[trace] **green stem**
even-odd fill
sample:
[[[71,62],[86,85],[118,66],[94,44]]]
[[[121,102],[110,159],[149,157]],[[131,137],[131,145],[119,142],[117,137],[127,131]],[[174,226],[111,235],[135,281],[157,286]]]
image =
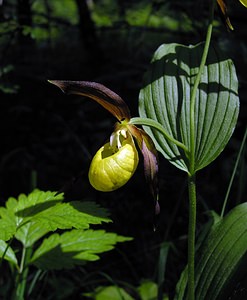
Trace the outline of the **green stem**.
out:
[[[37,186],[37,172],[36,170],[32,170],[31,172],[30,185],[30,190],[33,191]]]
[[[187,157],[188,154],[189,156],[189,152],[187,147],[182,143],[170,136],[162,125],[156,121],[152,119],[148,118],[135,117],[130,119],[129,124],[138,125],[144,125],[154,128],[161,132],[165,137],[165,138],[169,140],[173,143],[175,144],[179,147],[183,149]]]
[[[195,298],[195,242],[196,220],[196,202],[197,204],[196,197],[196,176],[195,174],[188,177],[188,181],[189,201],[189,216],[188,237],[188,294],[187,299],[190,300],[194,300]]]
[[[237,168],[239,164],[240,159],[242,155],[242,154],[245,144],[247,136],[247,127],[245,130],[245,133],[240,147],[237,158],[235,164],[230,180],[226,194],[223,205],[221,212],[221,218],[223,218],[226,206],[229,196],[230,192],[233,182],[234,178],[236,174]]]
[[[209,25],[208,26],[205,44],[198,73],[196,77],[194,85],[192,91],[190,103],[190,174],[194,174],[195,164],[195,109],[196,95],[200,81],[201,77],[206,61],[209,49],[212,34],[213,26],[214,14],[215,4],[215,0],[212,0]]]
[[[195,109],[196,97],[200,81],[206,62],[209,50],[210,43],[212,35],[214,15],[215,4],[216,0],[212,0],[209,24],[208,26],[204,48],[198,73],[195,80],[190,101],[190,146],[189,157],[190,167],[188,175],[189,204],[189,214],[188,237],[188,294],[187,299],[191,300],[195,300],[195,248],[196,214],[196,205],[197,201],[196,196],[196,184],[195,179],[196,175],[195,162],[195,148],[196,144],[195,133]]]
[[[29,269],[27,266],[27,262],[28,262],[30,258],[32,253],[32,250],[33,249],[24,247],[22,253],[22,254],[19,273],[17,277],[16,283],[16,287],[13,294],[12,300],[23,300],[24,298],[25,291],[26,287],[28,273]]]

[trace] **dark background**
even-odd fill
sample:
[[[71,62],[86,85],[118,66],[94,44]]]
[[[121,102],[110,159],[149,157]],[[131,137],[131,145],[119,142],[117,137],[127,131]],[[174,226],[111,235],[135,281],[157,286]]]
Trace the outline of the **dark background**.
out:
[[[142,160],[133,178],[125,187],[110,193],[99,193],[89,185],[87,174],[91,158],[109,137],[113,129],[115,119],[96,103],[78,96],[66,96],[56,87],[48,83],[47,79],[96,81],[102,83],[120,95],[127,103],[133,116],[138,116],[138,95],[142,85],[142,78],[154,52],[160,44],[174,42],[189,45],[205,40],[208,12],[208,1],[160,1],[131,1],[97,0],[93,1],[75,0],[9,0],[3,1],[0,10],[0,91],[0,198],[2,206],[8,197],[30,192],[34,186],[44,190],[64,191],[66,200],[95,201],[110,211],[113,222],[103,228],[123,235],[135,237],[134,241],[117,246],[116,250],[103,255],[102,260],[75,271],[50,272],[40,284],[41,298],[46,296],[48,289],[51,295],[61,293],[60,299],[92,290],[97,284],[110,283],[103,274],[111,277],[115,282],[123,281],[137,286],[143,278],[156,280],[160,244],[164,241],[171,241],[174,246],[170,252],[164,290],[172,295],[181,270],[186,262],[186,237],[188,213],[186,174],[172,166],[161,155],[159,179],[161,213],[158,219],[154,220],[152,199],[144,178]],[[228,1],[228,11],[234,31],[228,32],[218,10],[216,14],[213,42],[234,61],[239,79],[240,115],[236,129],[227,147],[216,161],[198,174],[198,230],[207,220],[206,211],[213,209],[219,214],[246,125],[247,107],[246,103],[247,87],[246,75],[247,59],[247,37],[246,24],[247,10],[236,0]],[[246,162],[243,158],[233,185],[227,210],[246,199]],[[157,232],[152,231],[154,222],[158,224]],[[90,280],[86,280],[86,275],[91,274]]]

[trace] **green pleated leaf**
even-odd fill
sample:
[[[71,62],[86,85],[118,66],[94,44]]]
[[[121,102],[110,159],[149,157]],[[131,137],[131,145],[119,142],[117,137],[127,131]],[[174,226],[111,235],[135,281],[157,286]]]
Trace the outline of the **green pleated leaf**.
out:
[[[139,112],[141,117],[150,118],[158,121],[173,138],[183,143],[190,151],[190,101],[192,90],[199,67],[202,55],[204,45],[203,43],[193,46],[187,46],[176,44],[166,44],[160,46],[155,53],[149,69],[145,75],[144,80],[144,88],[141,90],[139,98]],[[211,46],[196,95],[195,110],[195,171],[201,169],[210,163],[219,155],[226,145],[232,134],[236,124],[239,110],[238,83],[234,65],[232,61],[224,57]],[[173,164],[177,167],[187,172],[189,168],[189,163],[184,153],[184,151],[168,140],[158,131],[149,127],[144,128],[153,139],[158,150]]]
[[[76,265],[81,265],[85,263],[85,261],[94,261],[100,258],[97,254],[113,249],[116,243],[131,240],[131,238],[120,236],[114,233],[107,233],[103,230],[86,230],[86,231],[74,229],[61,235],[57,234],[53,234],[44,240],[40,247],[36,250],[31,259],[31,263],[42,269],[61,269],[65,268],[67,269],[72,268]]]
[[[196,254],[196,259],[195,282],[196,287],[195,294],[195,299],[206,300],[221,300],[230,299],[229,297],[232,293],[233,289],[237,287],[237,284],[247,277],[247,202],[236,207],[225,217],[219,221],[213,224],[209,233],[205,235]],[[187,273],[187,269],[185,269],[177,286],[177,294],[174,300],[182,300],[186,299]]]

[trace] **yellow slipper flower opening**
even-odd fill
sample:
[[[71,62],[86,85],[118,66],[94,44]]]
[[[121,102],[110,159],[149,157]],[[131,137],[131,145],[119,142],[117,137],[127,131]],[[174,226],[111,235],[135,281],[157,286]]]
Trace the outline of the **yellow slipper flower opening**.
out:
[[[110,137],[110,141],[99,149],[93,158],[90,166],[88,175],[91,185],[97,190],[107,192],[115,190],[127,183],[134,173],[137,167],[139,160],[134,138],[143,155],[144,169],[145,176],[150,188],[153,197],[155,201],[155,213],[159,213],[157,176],[158,170],[158,157],[156,149],[151,139],[147,133],[130,122],[131,118],[129,108],[121,97],[103,85],[95,82],[79,81],[65,81],[53,80],[49,82],[59,87],[64,93],[71,94],[75,94],[85,96],[95,101],[101,105],[113,115],[118,121],[115,125],[114,131]]]
[[[112,191],[117,189],[121,187],[127,183],[134,173],[137,167],[139,160],[138,153],[135,146],[134,142],[132,138],[127,131],[121,130],[113,133],[114,138],[116,135],[117,144],[108,142],[102,147],[98,150],[93,159],[90,166],[89,173],[89,180],[92,186],[97,190],[105,192]]]

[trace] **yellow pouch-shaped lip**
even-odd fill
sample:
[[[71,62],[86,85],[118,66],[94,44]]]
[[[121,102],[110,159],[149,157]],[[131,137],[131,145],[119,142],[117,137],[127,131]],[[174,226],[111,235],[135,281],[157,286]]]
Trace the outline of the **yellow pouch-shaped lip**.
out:
[[[135,171],[139,161],[138,153],[133,142],[129,142],[129,140],[125,140],[119,149],[115,153],[109,142],[107,143],[97,151],[91,163],[89,171],[89,180],[91,184],[95,189],[100,191],[107,192],[115,190],[121,187],[128,182],[129,179],[131,178]]]
[[[239,0],[243,6],[244,5],[246,8],[247,6],[247,0]]]

